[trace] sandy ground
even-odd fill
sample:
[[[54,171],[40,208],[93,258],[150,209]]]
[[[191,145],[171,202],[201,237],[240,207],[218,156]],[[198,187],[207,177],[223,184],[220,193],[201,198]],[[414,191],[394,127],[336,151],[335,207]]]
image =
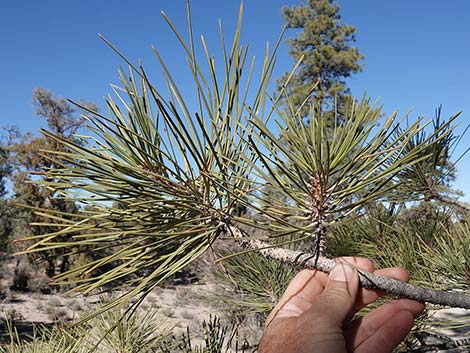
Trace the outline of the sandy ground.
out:
[[[214,299],[219,288],[212,283],[200,279],[193,283],[176,284],[170,283],[156,289],[147,296],[139,308],[144,311],[157,310],[157,315],[161,320],[162,331],[171,330],[176,337],[186,331],[188,326],[194,337],[193,342],[197,344],[201,340],[196,337],[203,337],[202,322],[215,314],[220,318],[223,325],[231,326],[233,321],[224,310],[214,304]],[[77,296],[69,296],[59,293],[46,294],[14,291],[10,291],[9,296],[0,300],[0,340],[7,338],[7,328],[5,323],[7,319],[13,320],[19,329],[26,334],[32,333],[34,326],[50,326],[57,322],[64,321],[71,322],[82,316],[83,313],[97,307],[103,300],[103,295]],[[247,317],[239,331],[240,340],[254,344],[259,341],[262,331],[254,318]],[[2,267],[2,275],[0,279],[0,284],[7,286],[13,275],[15,265],[13,261]],[[120,294],[113,292],[113,297]]]
[[[196,345],[202,343],[203,338],[202,325],[203,320],[208,320],[211,315],[217,315],[223,324],[230,327],[231,319],[219,308],[213,307],[208,300],[207,295],[214,292],[214,286],[210,284],[192,284],[188,285],[171,286],[167,288],[159,288],[150,294],[140,306],[141,310],[145,311],[153,309],[157,309],[157,315],[161,320],[161,332],[171,331],[173,335],[177,336],[186,332],[188,326],[192,335],[192,343]],[[80,316],[83,312],[99,305],[102,297],[96,296],[78,297],[72,298],[59,294],[46,295],[35,293],[12,292],[11,300],[0,302],[0,341],[8,341],[8,333],[5,324],[1,325],[1,321],[8,318],[13,319],[19,330],[26,335],[33,333],[33,326],[49,326],[58,321],[72,321]],[[240,342],[253,346],[259,341],[262,331],[255,321],[247,318],[239,330]]]

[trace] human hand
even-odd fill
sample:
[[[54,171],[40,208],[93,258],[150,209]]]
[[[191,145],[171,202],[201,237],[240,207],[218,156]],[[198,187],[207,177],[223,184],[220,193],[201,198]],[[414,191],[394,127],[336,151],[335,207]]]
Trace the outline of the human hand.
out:
[[[341,258],[336,260],[338,262],[329,275],[315,270],[302,270],[291,282],[277,305],[267,319],[264,334],[259,346],[259,353],[389,353],[401,342],[411,329],[415,318],[424,310],[424,304],[406,299],[398,299],[384,304],[361,318],[350,321],[354,314],[387,293],[376,290],[359,288],[359,279],[355,267],[368,272],[374,272],[374,265],[371,260],[362,258]],[[375,271],[376,273],[407,282],[410,276],[404,268],[389,268]]]

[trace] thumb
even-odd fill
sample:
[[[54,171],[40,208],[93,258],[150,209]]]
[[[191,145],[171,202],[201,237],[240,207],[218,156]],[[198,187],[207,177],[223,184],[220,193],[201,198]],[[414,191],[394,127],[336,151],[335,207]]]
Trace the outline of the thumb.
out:
[[[328,280],[323,292],[317,298],[310,309],[316,317],[321,317],[324,321],[341,328],[344,320],[349,317],[350,312],[354,306],[358,292],[358,287],[359,281],[358,274],[355,268],[345,263],[338,263],[331,271],[329,275]]]

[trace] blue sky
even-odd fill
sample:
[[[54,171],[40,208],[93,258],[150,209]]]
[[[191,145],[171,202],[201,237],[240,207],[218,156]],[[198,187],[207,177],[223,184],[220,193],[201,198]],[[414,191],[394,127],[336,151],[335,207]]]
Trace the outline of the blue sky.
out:
[[[180,29],[184,30],[186,25],[185,0],[111,0],[107,1],[22,0],[2,2],[0,14],[0,64],[2,71],[0,82],[0,126],[17,124],[23,131],[37,130],[42,122],[35,117],[31,99],[32,88],[42,86],[61,96],[92,101],[101,106],[111,83],[117,83],[117,68],[124,63],[98,38],[98,33],[102,33],[134,61],[141,59],[148,69],[156,62],[150,47],[155,44],[173,69],[182,86],[189,75],[184,74],[186,66],[184,58],[160,13],[162,8]],[[364,70],[347,81],[355,96],[362,96],[365,91],[372,98],[379,98],[387,114],[397,109],[402,115],[411,110],[410,116],[432,116],[437,106],[442,104],[445,117],[463,110],[460,132],[470,119],[470,73],[469,66],[470,44],[470,1],[408,0],[383,1],[371,0],[340,0],[342,23],[357,26],[357,46],[364,55]],[[275,43],[283,24],[279,10],[284,5],[300,4],[298,0],[244,0],[243,40],[250,45],[250,53],[261,59],[266,42]],[[218,47],[217,19],[221,18],[227,37],[233,32],[237,18],[239,0],[193,0],[191,3],[195,33],[204,35],[212,49]],[[470,200],[470,156],[466,156],[458,165],[458,178],[455,186],[466,193],[465,200]],[[288,48],[284,45],[279,53],[275,78],[290,69],[293,64],[287,53]],[[462,140],[456,155],[470,145],[470,136]]]

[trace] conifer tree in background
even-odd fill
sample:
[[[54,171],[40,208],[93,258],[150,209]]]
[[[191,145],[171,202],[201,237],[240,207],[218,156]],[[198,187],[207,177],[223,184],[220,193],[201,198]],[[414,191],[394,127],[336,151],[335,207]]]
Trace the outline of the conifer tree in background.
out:
[[[278,79],[278,90],[284,92],[281,98],[283,108],[290,114],[297,114],[297,109],[304,119],[300,123],[308,125],[310,119],[321,118],[328,127],[325,138],[330,139],[333,126],[341,122],[346,116],[345,107],[352,98],[346,84],[346,79],[356,73],[362,71],[362,56],[357,48],[353,46],[355,39],[355,26],[341,24],[340,8],[335,0],[307,0],[298,5],[282,8],[281,13],[286,23],[287,35],[292,35],[285,41],[290,48],[289,53],[296,64],[296,69],[292,75],[288,72]],[[314,241],[305,243],[302,247],[312,252],[318,251],[325,246]],[[267,198],[274,196],[274,191],[270,190]]]
[[[357,48],[352,46],[355,40],[355,27],[348,25],[344,25],[340,23],[339,5],[333,0],[308,0],[301,5],[282,8],[282,15],[286,22],[287,28],[294,30],[295,35],[287,40],[292,58],[297,62],[303,58],[298,69],[293,76],[287,86],[284,102],[288,109],[297,109],[302,106],[301,115],[305,117],[308,113],[309,106],[313,104],[320,115],[324,112],[333,111],[343,106],[350,93],[344,80],[356,73],[362,71],[362,56]],[[278,84],[281,89],[287,78],[288,74],[278,80]],[[330,114],[328,119],[332,119],[334,115]]]
[[[12,148],[20,139],[20,132],[16,126],[1,126],[0,143],[0,249],[6,252],[11,251],[11,242],[19,223],[21,223],[21,217],[25,213],[19,209],[14,207],[12,203],[13,195],[11,188],[14,183],[14,179],[16,174],[17,166],[14,160]]]
[[[7,164],[7,158],[8,152],[6,148],[4,146],[0,145],[0,198],[4,197],[7,193],[5,185],[6,181],[6,177],[9,173],[9,168]]]
[[[76,213],[79,207],[73,201],[59,198],[54,190],[36,185],[32,181],[39,178],[40,171],[56,168],[64,163],[57,158],[52,160],[48,151],[53,151],[57,153],[65,152],[64,145],[52,139],[27,133],[22,136],[17,132],[16,138],[10,140],[6,148],[9,155],[9,164],[11,169],[10,178],[13,187],[11,201],[31,208],[16,208],[15,227],[16,236],[21,236],[47,233],[51,229],[46,225],[29,225],[39,221],[40,217],[32,211],[32,208],[54,209],[61,212]],[[40,87],[33,90],[33,103],[36,108],[36,116],[46,121],[48,130],[52,131],[63,139],[72,139],[78,144],[80,140],[73,135],[83,126],[83,120],[80,116],[80,110],[71,104],[63,98],[56,97],[48,90]],[[69,256],[60,250],[51,250],[46,257],[46,274],[51,277],[58,272],[65,272],[69,267]],[[83,103],[89,107],[96,107],[90,103]]]
[[[309,0],[300,4],[282,8],[281,13],[286,23],[287,33],[293,35],[285,41],[290,48],[289,54],[294,59],[296,71],[285,73],[278,81],[278,92],[283,92],[279,100],[288,114],[299,114],[306,119],[299,122],[308,126],[310,119],[317,118],[322,119],[328,128],[325,138],[330,139],[333,126],[341,122],[345,117],[344,107],[352,98],[346,85],[345,79],[362,70],[361,61],[363,57],[357,48],[351,46],[355,39],[355,27],[348,25],[344,25],[340,23],[339,5],[333,0]],[[316,241],[304,244],[305,249],[314,252],[319,250]],[[266,199],[282,197],[266,186]]]
[[[12,230],[12,213],[10,209],[10,206],[5,198],[7,194],[6,182],[11,171],[11,167],[8,159],[9,153],[7,147],[7,142],[0,140],[0,249],[9,249],[9,240]]]

